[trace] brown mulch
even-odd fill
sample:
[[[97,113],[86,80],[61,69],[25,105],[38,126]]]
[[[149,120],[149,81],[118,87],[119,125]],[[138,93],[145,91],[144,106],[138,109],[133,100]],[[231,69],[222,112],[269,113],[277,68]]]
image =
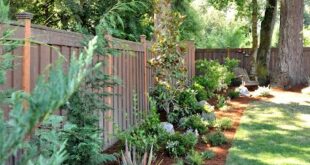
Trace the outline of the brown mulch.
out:
[[[228,104],[231,107],[226,111],[216,111],[216,116],[219,118],[223,117],[227,117],[233,120],[233,126],[231,129],[223,131],[225,135],[228,139],[228,143],[224,145],[212,147],[205,144],[198,144],[197,147],[199,151],[201,151],[212,150],[216,155],[213,159],[205,161],[205,164],[220,165],[224,165],[228,154],[228,151],[232,145],[232,142],[234,138],[236,131],[239,126],[240,120],[243,114],[243,113],[247,106],[249,102],[256,100],[255,98],[247,97],[240,97],[230,101]]]
[[[225,111],[221,111],[217,110],[216,112],[216,116],[220,118],[221,117],[227,117],[232,119],[233,121],[233,126],[231,129],[223,131],[225,135],[228,139],[228,143],[224,145],[220,146],[213,147],[208,144],[203,144],[205,143],[200,142],[196,145],[195,149],[202,152],[205,151],[212,150],[216,155],[213,159],[205,161],[205,164],[220,165],[224,165],[227,157],[229,148],[232,146],[232,141],[235,135],[237,128],[238,128],[241,117],[249,102],[253,101],[258,99],[248,97],[239,97],[228,102],[228,106],[229,106],[228,110]],[[157,153],[157,157],[155,165],[156,164],[160,162],[161,162],[162,165],[171,165],[177,162],[176,161],[175,159],[170,157],[163,151]],[[120,144],[116,144],[110,148],[105,152],[109,153],[113,153],[118,152],[122,149],[121,148]],[[110,165],[116,165],[119,163],[115,162],[113,163],[108,164]]]

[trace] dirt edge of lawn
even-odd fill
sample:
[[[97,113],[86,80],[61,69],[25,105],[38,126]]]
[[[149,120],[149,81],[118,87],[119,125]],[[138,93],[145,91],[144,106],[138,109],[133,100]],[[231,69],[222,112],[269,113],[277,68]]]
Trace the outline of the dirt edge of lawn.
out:
[[[220,146],[213,147],[202,143],[197,144],[196,149],[199,151],[212,150],[216,155],[213,159],[205,161],[205,164],[220,165],[224,165],[230,148],[231,148],[233,140],[240,123],[241,118],[243,114],[250,102],[258,100],[257,98],[247,97],[239,97],[228,102],[228,104],[230,108],[226,111],[216,111],[216,114],[217,118],[227,117],[233,120],[233,127],[230,129],[223,131],[228,140],[228,143],[224,145]]]

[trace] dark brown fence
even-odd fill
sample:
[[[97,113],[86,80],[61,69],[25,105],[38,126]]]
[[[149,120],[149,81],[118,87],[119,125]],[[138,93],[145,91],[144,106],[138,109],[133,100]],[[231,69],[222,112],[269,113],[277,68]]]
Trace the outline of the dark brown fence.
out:
[[[150,89],[153,85],[153,80],[152,71],[147,66],[146,61],[151,58],[151,54],[149,50],[151,46],[150,42],[146,41],[142,36],[140,43],[111,38],[111,42],[114,48],[119,52],[117,56],[106,59],[108,64],[106,70],[108,72],[122,80],[122,84],[108,90],[112,91],[115,95],[109,99],[103,100],[109,103],[115,109],[100,114],[100,121],[99,125],[103,130],[103,136],[105,143],[105,149],[115,143],[116,139],[113,135],[115,130],[115,126],[122,130],[125,130],[142,120],[142,114],[149,110],[147,98]],[[82,34],[58,30],[32,24],[31,29],[32,33],[31,40],[36,41],[31,43],[31,55],[30,82],[31,90],[34,86],[39,75],[43,73],[45,69],[59,57],[58,51],[69,61],[74,52],[78,53],[83,49],[80,43],[83,39]],[[18,90],[22,90],[22,59],[23,45],[12,52],[17,57],[14,61],[14,69],[7,72],[7,81],[5,85],[0,86],[0,89],[4,89],[13,88]],[[186,65],[188,69],[188,77],[191,78],[195,73],[195,47],[193,42],[186,42],[187,48],[187,53],[185,59]],[[14,29],[14,38],[19,39],[24,39],[24,25],[17,23],[13,23],[6,25],[0,23],[0,34],[6,29]],[[9,109],[5,109],[5,116],[8,116]],[[133,97],[137,97],[137,102],[133,103]],[[58,113],[65,116],[64,111],[61,110]],[[94,62],[102,57],[94,57]],[[0,53],[2,53],[1,45],[0,47]],[[137,104],[137,108],[132,108]]]
[[[195,60],[208,59],[217,60],[221,62],[223,62],[224,58],[228,57],[233,58],[240,60],[239,66],[246,69],[249,73],[251,69],[252,57],[252,49],[248,48],[241,48],[239,49],[196,49],[195,56]],[[310,49],[309,47],[305,47],[303,51],[303,64],[302,66],[305,72],[305,77],[309,76],[310,74]],[[272,48],[271,50],[269,66],[270,71],[271,73],[274,69],[275,64],[275,60],[278,54],[278,48]]]

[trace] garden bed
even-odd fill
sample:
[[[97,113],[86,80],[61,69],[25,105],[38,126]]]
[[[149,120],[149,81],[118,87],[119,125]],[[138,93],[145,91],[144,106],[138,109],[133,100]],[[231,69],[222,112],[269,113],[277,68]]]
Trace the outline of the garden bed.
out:
[[[237,129],[239,125],[240,119],[249,102],[257,99],[246,97],[239,97],[228,102],[228,106],[227,110],[221,110],[223,111],[217,110],[215,111],[217,118],[219,118],[226,117],[232,119],[233,123],[233,127],[229,129],[223,131],[229,142],[225,144],[220,146],[211,146],[202,142],[201,137],[199,138],[199,142],[196,144],[195,149],[197,151],[202,152],[206,151],[211,150],[215,153],[215,155],[212,159],[208,160],[205,161],[205,164],[220,165],[221,165],[225,164],[226,158],[227,157],[229,148],[230,148]],[[156,163],[162,162],[162,164],[169,165],[176,163],[176,159],[171,157],[165,152],[164,151],[160,151],[156,153],[157,158],[156,159]],[[118,143],[106,150],[107,153],[117,153],[124,148]],[[116,165],[120,163],[115,162],[113,163],[108,164],[111,165]]]

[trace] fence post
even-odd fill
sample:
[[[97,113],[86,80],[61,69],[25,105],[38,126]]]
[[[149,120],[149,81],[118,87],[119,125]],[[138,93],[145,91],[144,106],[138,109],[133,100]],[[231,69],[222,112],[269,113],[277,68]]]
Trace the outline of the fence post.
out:
[[[33,14],[25,12],[21,12],[23,13],[18,13],[16,16],[19,22],[24,24],[24,45],[23,49],[22,66],[22,90],[23,90],[28,93],[30,93],[30,67],[31,59],[30,50],[31,45],[30,41],[31,33],[31,19],[33,18]]]
[[[105,126],[106,130],[104,130],[104,138],[108,144],[109,145],[113,143],[111,137],[108,136],[112,134],[113,134],[113,117],[112,110],[106,110],[108,111],[104,112]],[[110,55],[107,56],[106,70],[106,74],[108,75],[112,75],[113,73],[113,57]],[[104,36],[108,43],[108,47],[110,48],[114,47],[112,45],[112,36],[108,34],[104,34],[106,35]],[[107,96],[105,100],[106,104],[107,104],[112,107],[113,105],[113,101],[111,96]],[[107,87],[106,91],[109,93],[111,93],[113,92],[112,87]]]
[[[231,48],[227,47],[227,57],[230,58],[230,49]]]
[[[146,37],[145,35],[141,35],[140,37],[140,41],[143,45],[143,50],[144,54],[143,59],[143,67],[144,75],[143,73],[144,79],[144,87],[143,91],[144,90],[143,94],[144,98],[144,105],[145,110],[148,109],[147,94],[148,89],[147,78],[148,78],[147,73],[147,48]]]

